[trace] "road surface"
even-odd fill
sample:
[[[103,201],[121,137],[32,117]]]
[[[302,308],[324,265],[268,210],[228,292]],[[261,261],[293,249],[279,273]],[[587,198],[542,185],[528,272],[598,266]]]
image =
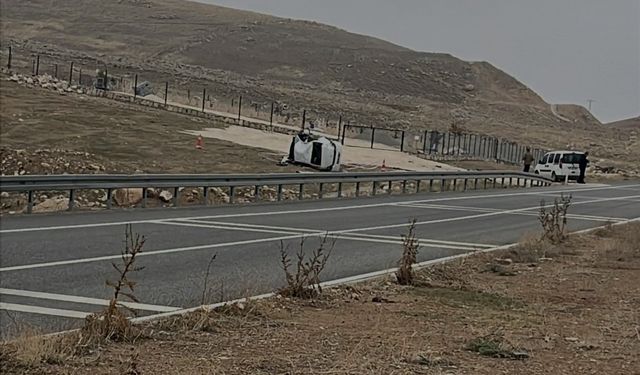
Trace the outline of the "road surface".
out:
[[[355,199],[306,201],[246,206],[106,211],[102,212],[12,216],[2,217],[0,232],[0,328],[3,337],[10,337],[18,323],[27,323],[47,332],[79,327],[84,316],[103,308],[111,293],[104,280],[117,278],[111,262],[119,263],[123,246],[125,223],[132,222],[134,231],[146,236],[147,242],[137,264],[146,268],[130,277],[138,283],[135,292],[141,303],[131,306],[142,316],[155,314],[198,305],[202,302],[204,278],[209,260],[217,254],[212,264],[206,303],[269,292],[283,285],[284,279],[280,263],[280,247],[296,252],[304,236],[306,250],[310,251],[319,244],[321,235],[328,231],[337,241],[322,279],[329,281],[394,267],[401,253],[401,236],[412,218],[417,219],[417,234],[420,239],[419,262],[517,242],[524,234],[538,231],[537,213],[541,199],[551,202],[562,193],[573,195],[569,221],[570,231],[602,225],[608,221],[619,222],[640,217],[640,183],[555,186],[545,188],[492,190],[473,192],[383,196]]]

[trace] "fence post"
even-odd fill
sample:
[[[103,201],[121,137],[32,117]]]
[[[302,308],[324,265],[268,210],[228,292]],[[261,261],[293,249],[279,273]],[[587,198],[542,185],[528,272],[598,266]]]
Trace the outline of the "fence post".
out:
[[[238,122],[240,122],[241,118],[241,114],[242,100],[242,95],[240,95],[239,100],[238,118]]]
[[[375,148],[374,147],[375,130],[375,128],[373,127],[371,127],[372,131],[371,140],[371,149]]]
[[[69,80],[69,85],[71,85],[72,81],[73,74],[73,70],[74,62],[72,61],[70,65]]]
[[[402,134],[402,136],[400,150],[402,153],[404,150],[405,133],[405,132],[403,129]]]
[[[423,146],[423,153],[427,153],[426,149],[427,143],[427,139],[428,131],[426,130],[424,131]],[[430,143],[429,154],[431,154],[431,145]]]
[[[271,103],[270,121],[270,125],[274,124],[273,123],[273,119],[274,107],[274,102]]]
[[[134,81],[134,85],[133,89],[134,93],[134,98],[136,98],[137,94],[138,77],[138,74],[135,74]]]
[[[9,52],[8,58],[7,69],[11,69],[12,57],[12,48],[10,45],[8,48],[8,54]]]
[[[206,91],[206,88],[203,88],[202,103],[202,107],[201,111],[204,112],[205,110]]]
[[[348,123],[346,124],[345,124],[342,131],[342,135],[341,144],[344,145],[345,139],[346,130],[349,125],[347,125],[350,123]]]
[[[35,74],[36,76],[39,75],[40,56],[38,55],[37,54],[36,61],[36,65]]]
[[[338,129],[337,130],[338,135],[338,139],[340,139],[342,126],[342,115],[339,115]]]
[[[81,87],[82,83],[82,70],[80,67],[79,72],[78,81],[78,85],[80,85]]]
[[[105,66],[105,81],[104,83],[105,91],[108,90],[108,70]]]
[[[164,103],[165,107],[167,106],[168,94],[168,81],[166,81],[165,84],[165,88]]]
[[[306,109],[303,109],[302,121],[301,128],[303,131],[305,127],[306,117]]]

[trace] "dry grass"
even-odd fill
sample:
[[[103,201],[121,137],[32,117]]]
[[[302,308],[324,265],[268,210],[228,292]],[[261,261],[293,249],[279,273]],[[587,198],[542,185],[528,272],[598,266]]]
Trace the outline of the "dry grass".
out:
[[[138,329],[132,325],[128,316],[136,312],[120,303],[123,296],[133,302],[139,302],[133,293],[136,283],[129,278],[130,274],[141,270],[145,267],[135,266],[136,256],[142,252],[146,239],[133,231],[131,224],[125,226],[125,248],[121,253],[122,265],[112,264],[113,268],[118,272],[118,279],[114,281],[107,280],[106,285],[113,288],[114,294],[108,306],[101,312],[87,316],[85,323],[79,334],[78,348],[89,348],[110,341],[120,341],[131,342],[138,338],[140,334]]]
[[[401,258],[398,263],[398,269],[396,273],[396,279],[398,284],[403,285],[412,285],[414,282],[414,272],[413,267],[416,263],[419,245],[418,239],[416,238],[415,229],[416,219],[413,219],[410,224],[407,234],[403,238],[403,253]]]
[[[301,238],[299,250],[296,255],[295,271],[291,270],[292,263],[290,258],[283,243],[281,243],[281,263],[286,279],[286,286],[280,289],[278,293],[283,296],[287,297],[308,299],[316,297],[322,294],[320,275],[324,269],[335,244],[335,239],[331,240],[326,233],[322,239],[320,245],[312,253],[309,257],[305,257],[305,238]]]
[[[566,237],[567,213],[571,203],[572,196],[561,194],[561,198],[555,198],[553,206],[549,209],[545,204],[545,200],[540,200],[539,221],[541,224],[543,232],[541,238],[555,244],[562,242]]]

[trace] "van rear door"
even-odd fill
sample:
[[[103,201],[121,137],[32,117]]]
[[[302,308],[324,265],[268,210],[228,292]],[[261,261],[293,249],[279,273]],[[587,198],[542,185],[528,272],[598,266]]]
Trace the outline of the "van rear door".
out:
[[[563,175],[574,176],[579,176],[579,165],[580,161],[584,154],[577,152],[567,153],[563,154],[561,161],[561,170],[563,171]]]

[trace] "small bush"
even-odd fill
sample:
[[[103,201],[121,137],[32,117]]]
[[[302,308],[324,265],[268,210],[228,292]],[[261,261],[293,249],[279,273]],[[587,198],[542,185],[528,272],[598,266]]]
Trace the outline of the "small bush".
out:
[[[417,257],[419,245],[418,239],[416,238],[415,229],[416,220],[414,218],[410,224],[407,235],[403,236],[403,253],[399,263],[398,269],[396,273],[396,279],[398,284],[403,285],[413,285],[415,277],[414,273],[413,266],[417,261]]]
[[[466,349],[484,356],[495,358],[524,359],[528,358],[528,355],[525,351],[517,350],[508,345],[500,338],[492,336],[485,336],[483,337],[475,338],[467,345]]]
[[[281,262],[286,278],[287,285],[277,292],[281,295],[287,297],[308,299],[316,297],[322,293],[322,289],[320,283],[320,274],[324,269],[335,244],[335,240],[330,241],[328,235],[329,234],[325,234],[318,248],[314,250],[309,258],[305,259],[304,249],[305,239],[301,238],[299,251],[296,255],[297,260],[296,262],[295,271],[291,271],[292,263],[283,243],[281,243]]]
[[[549,209],[547,208],[544,199],[540,203],[539,218],[543,231],[542,238],[554,244],[558,244],[565,240],[566,236],[567,213],[571,203],[572,197],[571,195],[565,196],[563,193],[559,199],[555,198],[553,206]]]
[[[63,364],[65,360],[71,356],[72,352],[71,347],[62,336],[45,336],[34,329],[26,327],[20,330],[20,334],[12,343],[12,354],[7,354],[7,358],[3,359],[8,362],[12,359],[19,365],[29,367],[35,367],[41,364]]]

